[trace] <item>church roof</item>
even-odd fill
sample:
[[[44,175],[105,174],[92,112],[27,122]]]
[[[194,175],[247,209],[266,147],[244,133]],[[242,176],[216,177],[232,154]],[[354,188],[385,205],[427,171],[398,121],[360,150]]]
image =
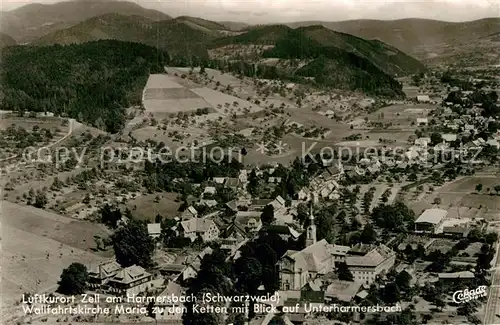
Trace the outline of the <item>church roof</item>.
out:
[[[295,261],[295,269],[306,269],[309,271],[318,273],[324,271],[332,255],[331,254],[332,246],[324,239],[320,241],[307,247],[301,251],[287,251],[284,256],[287,256]]]

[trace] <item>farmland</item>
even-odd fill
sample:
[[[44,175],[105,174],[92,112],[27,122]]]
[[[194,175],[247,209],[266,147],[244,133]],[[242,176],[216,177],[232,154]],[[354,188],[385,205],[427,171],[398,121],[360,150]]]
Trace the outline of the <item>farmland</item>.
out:
[[[493,188],[500,184],[500,177],[491,175],[493,176],[474,176],[461,178],[435,189],[435,192],[424,196],[423,201],[427,202],[432,204],[438,198],[440,202],[439,206],[444,209],[448,209],[450,214],[455,217],[483,217],[493,221],[500,221],[500,197]],[[482,184],[482,188],[479,193],[476,189],[477,184]]]

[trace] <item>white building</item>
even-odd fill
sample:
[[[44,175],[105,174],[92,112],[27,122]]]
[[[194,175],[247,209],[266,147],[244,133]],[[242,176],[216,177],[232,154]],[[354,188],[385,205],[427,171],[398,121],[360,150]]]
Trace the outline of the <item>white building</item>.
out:
[[[108,291],[120,295],[136,295],[143,292],[152,287],[152,283],[153,275],[144,270],[142,267],[135,265],[122,269],[119,271],[108,281],[107,286],[109,287]]]
[[[415,146],[418,146],[423,148],[427,148],[428,144],[431,143],[431,139],[428,137],[422,137],[417,139],[416,139],[414,143]]]
[[[444,142],[453,142],[457,140],[457,135],[455,134],[442,134],[442,138]]]
[[[186,238],[190,238],[193,242],[200,236],[204,242],[209,241],[216,240],[219,236],[220,232],[213,220],[204,218],[191,218],[193,219],[182,221],[180,224],[180,235]]]
[[[357,244],[349,253],[351,256],[346,256],[346,264],[353,275],[356,282],[360,282],[369,285],[375,281],[378,275],[386,274],[394,265],[396,257],[396,253],[388,247],[383,244],[377,246]],[[359,254],[359,252],[364,255],[354,255],[354,251]]]
[[[418,232],[438,233],[442,231],[443,222],[446,217],[448,213],[446,210],[440,209],[427,209],[419,216],[415,222],[415,231]]]
[[[427,95],[419,95],[416,97],[417,101],[417,102],[424,103],[429,103],[430,101],[430,97]]]
[[[416,120],[417,125],[428,125],[428,118],[417,118],[417,122]]]
[[[148,233],[153,239],[159,238],[161,235],[161,224],[159,223],[151,223],[147,225]]]

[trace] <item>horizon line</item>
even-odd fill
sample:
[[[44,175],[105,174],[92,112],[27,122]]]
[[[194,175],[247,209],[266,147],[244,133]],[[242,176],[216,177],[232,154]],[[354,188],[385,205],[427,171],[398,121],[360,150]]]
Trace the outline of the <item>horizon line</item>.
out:
[[[432,18],[428,18],[416,16],[412,16],[392,19],[362,18],[358,18],[343,20],[329,20],[315,19],[297,20],[281,22],[271,20],[257,23],[253,23],[237,19],[233,20],[234,19],[213,20],[202,16],[197,16],[185,14],[174,16],[166,11],[159,8],[149,8],[145,7],[136,0],[64,0],[51,3],[34,2],[22,5],[16,8],[5,10],[1,10],[0,12],[6,13],[10,13],[33,5],[46,6],[48,7],[62,3],[77,2],[86,2],[90,3],[95,2],[124,2],[136,4],[138,6],[147,10],[157,11],[176,19],[186,17],[198,18],[215,22],[227,22],[240,23],[252,26],[275,25],[282,25],[302,23],[338,23],[360,21],[369,21],[392,22],[407,20],[423,20],[448,23],[465,23],[491,19],[496,19],[500,20],[500,17],[496,16],[485,16],[480,18],[463,20],[444,20]],[[238,16],[236,13],[234,16]]]

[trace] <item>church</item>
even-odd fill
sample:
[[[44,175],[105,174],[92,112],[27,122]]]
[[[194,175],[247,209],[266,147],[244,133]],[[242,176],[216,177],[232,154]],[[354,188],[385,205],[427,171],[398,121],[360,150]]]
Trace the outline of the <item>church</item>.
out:
[[[335,262],[340,261],[344,261],[349,247],[329,244],[325,239],[318,241],[316,239],[316,227],[311,207],[309,218],[310,222],[306,232],[306,247],[300,251],[289,250],[282,256],[278,263],[281,290],[301,290],[304,285],[318,277],[333,271],[335,267]]]
[[[352,273],[355,281],[368,285],[374,282],[377,276],[385,274],[394,266],[396,253],[388,247],[382,244],[376,245],[365,245],[359,244],[352,247],[330,244],[324,239],[317,241],[316,228],[311,206],[309,216],[310,224],[306,231],[306,247],[300,251],[289,250],[282,256],[278,262],[280,285],[280,290],[287,291],[299,291],[307,284],[327,274],[335,271],[335,264],[339,262],[345,262]]]

